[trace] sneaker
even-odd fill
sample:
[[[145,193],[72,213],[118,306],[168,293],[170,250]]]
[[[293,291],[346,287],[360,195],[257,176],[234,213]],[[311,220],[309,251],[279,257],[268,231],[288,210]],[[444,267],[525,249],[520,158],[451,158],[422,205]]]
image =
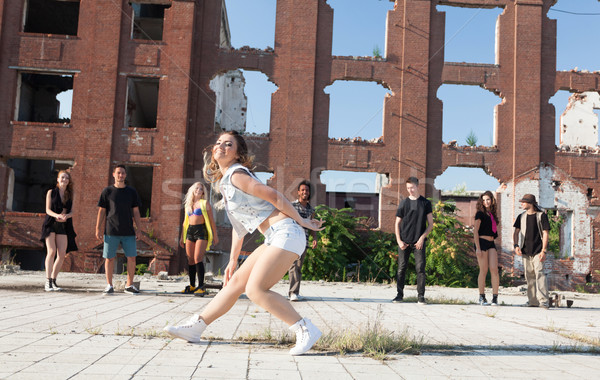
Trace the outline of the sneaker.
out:
[[[55,292],[56,291],[62,291],[62,287],[61,289],[57,284],[55,279],[52,279],[52,286]]]
[[[485,296],[482,296],[480,295],[478,303],[483,306],[489,305],[488,304],[488,302]]]
[[[196,343],[201,341],[201,336],[203,332],[207,326],[205,322],[196,314],[191,317],[188,321],[181,325],[177,326],[166,326],[163,330],[170,335],[176,338],[180,338],[189,342]]]
[[[494,295],[492,299],[491,305],[494,306],[498,306],[498,300],[497,295]]]
[[[530,304],[530,302],[528,301],[524,304],[522,305],[525,307],[537,307],[540,305]]]
[[[138,289],[133,285],[132,285],[125,287],[124,292],[128,294],[138,294],[140,293]]]
[[[296,293],[291,293],[289,296],[289,301],[294,302],[296,302],[300,300],[299,295],[295,294]]]
[[[196,287],[189,285],[185,287],[185,289],[180,293],[187,294],[191,294],[195,292],[196,288]]]
[[[297,322],[293,325],[288,328],[296,333],[296,345],[288,352],[292,355],[301,355],[305,353],[312,348],[312,347],[317,341],[321,337],[322,333],[309,319],[304,318]]]
[[[425,297],[423,296],[419,296],[418,298],[418,302],[416,302],[420,305],[425,305],[426,303]]]
[[[204,287],[199,287],[192,293],[196,296],[204,297],[206,295],[206,291]]]
[[[539,306],[545,309],[549,309],[550,306],[548,302],[544,302],[546,303],[543,303]]]
[[[55,290],[53,287],[53,286],[50,280],[48,280],[45,284],[45,288],[44,288],[46,292],[51,292]]]
[[[112,285],[108,284],[105,289],[104,288],[103,294],[110,294],[114,293],[114,289]]]
[[[402,303],[403,301],[403,296],[399,295],[398,295],[390,302],[395,303]]]

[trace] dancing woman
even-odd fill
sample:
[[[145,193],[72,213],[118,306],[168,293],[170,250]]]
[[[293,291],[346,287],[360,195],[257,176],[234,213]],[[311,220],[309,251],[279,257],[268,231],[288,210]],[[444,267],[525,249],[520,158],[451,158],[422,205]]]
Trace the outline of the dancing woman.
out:
[[[167,326],[164,330],[172,336],[192,342],[199,342],[203,331],[211,323],[231,309],[241,294],[245,292],[248,298],[288,325],[290,330],[296,333],[296,345],[290,351],[290,355],[300,355],[308,351],[321,336],[321,331],[309,320],[300,316],[284,296],[270,290],[285,274],[293,262],[305,251],[306,239],[302,226],[313,230],[321,230],[322,221],[301,218],[297,211],[284,196],[272,188],[261,183],[251,171],[252,160],[243,137],[236,132],[223,132],[205,156],[204,176],[211,183],[219,183],[227,212],[233,227],[230,259],[224,273],[223,288],[199,315],[195,315],[187,322],[179,326]],[[251,233],[257,229],[264,235],[265,241],[245,261],[237,271],[238,260],[244,237],[247,233]]]

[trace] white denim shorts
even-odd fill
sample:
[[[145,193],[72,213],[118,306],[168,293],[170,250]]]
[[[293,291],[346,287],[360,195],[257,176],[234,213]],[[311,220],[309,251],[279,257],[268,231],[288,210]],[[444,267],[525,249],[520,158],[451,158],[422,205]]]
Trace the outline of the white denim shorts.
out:
[[[264,234],[265,240],[265,245],[277,247],[295,253],[301,257],[306,247],[306,236],[304,231],[292,218],[287,218],[277,222],[267,229]]]

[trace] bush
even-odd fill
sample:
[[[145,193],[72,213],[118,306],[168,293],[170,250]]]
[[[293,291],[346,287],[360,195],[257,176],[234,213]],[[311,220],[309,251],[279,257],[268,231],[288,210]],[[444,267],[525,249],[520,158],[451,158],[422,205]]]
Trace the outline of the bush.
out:
[[[426,262],[427,285],[440,285],[452,287],[477,287],[478,269],[477,265],[468,254],[472,249],[472,235],[458,219],[456,213],[457,209],[455,203],[438,201],[433,208],[434,227],[428,238]]]
[[[321,205],[316,208],[316,218],[325,220],[324,229],[318,233],[318,243],[315,249],[308,248],[302,270],[303,278],[307,280],[346,281],[365,281],[390,282],[395,279],[397,270],[397,244],[394,234],[368,228],[365,217],[353,217],[351,208],[336,209]],[[434,228],[429,236],[426,260],[427,284],[459,287],[466,286],[476,286],[478,268],[468,254],[471,250],[472,235],[457,218],[455,204],[440,201],[436,203],[433,210]],[[407,269],[406,280],[408,284],[416,284],[416,274],[414,268],[414,256],[411,255]]]
[[[136,267],[135,275],[142,275],[146,273],[150,273],[150,271],[148,269],[148,265],[146,264],[137,264]],[[127,264],[124,264],[124,270],[122,274],[125,275],[127,274]]]

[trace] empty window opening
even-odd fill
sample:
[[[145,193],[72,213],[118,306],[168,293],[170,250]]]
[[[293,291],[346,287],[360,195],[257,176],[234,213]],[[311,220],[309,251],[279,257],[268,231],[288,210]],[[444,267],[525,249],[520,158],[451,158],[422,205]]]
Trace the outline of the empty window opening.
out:
[[[7,210],[19,212],[45,213],[45,203],[47,191],[55,187],[57,175],[60,170],[66,170],[73,166],[74,162],[70,161],[54,160],[41,160],[21,158],[9,158],[7,164],[9,171],[9,176],[7,192]]]
[[[485,191],[492,191],[494,194],[500,185],[499,181],[492,176],[487,174],[483,169],[470,167],[456,167],[450,166],[442,174],[435,178],[434,183],[435,188],[441,191],[440,197],[442,201],[451,200],[457,205],[457,214],[460,221],[468,226],[474,226],[474,218],[476,211],[476,204],[479,196]],[[495,195],[497,202],[499,197]]]
[[[127,84],[127,98],[126,121],[126,127],[135,128],[156,128],[157,124],[158,95],[159,93],[159,78],[135,78],[129,77]]]
[[[548,12],[548,17],[552,18],[557,20],[556,62],[557,70],[569,70],[573,69],[594,71],[600,69],[596,49],[592,49],[588,48],[588,36],[597,36],[600,32],[600,25],[598,22],[598,15],[600,12],[600,3],[596,0],[580,0],[576,1],[568,0],[559,0]]]
[[[255,0],[251,1],[243,0],[225,0],[226,14],[222,16],[222,23],[228,21],[228,26],[221,25],[221,32],[229,29],[231,38],[230,45],[236,48],[248,47],[260,49],[273,48],[275,38],[276,0]]]
[[[443,195],[465,195],[470,192],[495,191],[500,185],[498,180],[485,172],[482,168],[468,167],[460,167],[450,166],[440,175],[435,178],[434,183],[435,188],[441,191]]]
[[[331,85],[325,88],[325,92],[330,95],[329,132],[329,138],[340,139],[359,139],[374,142],[383,141],[383,115],[384,103],[391,95],[391,91],[387,90],[383,86],[373,82],[345,81],[336,81]]]
[[[385,174],[366,172],[336,171],[328,170],[321,172],[320,179],[322,183],[326,185],[326,205],[330,207],[339,209],[344,208],[353,208],[355,216],[362,216],[367,217],[369,226],[374,227],[379,227],[379,195],[383,186],[387,186],[390,178]]]
[[[274,173],[270,172],[257,172],[259,171],[255,172],[254,173],[263,184],[268,184],[268,180],[274,176]]]
[[[41,271],[45,270],[45,264],[46,252],[42,250],[17,249],[13,251],[13,258],[14,262],[19,264],[22,270]]]
[[[556,145],[564,150],[579,149],[583,147],[594,148],[599,144],[598,124],[599,120],[600,104],[600,94],[596,92],[570,93],[566,91],[559,91],[548,101],[555,106],[556,128]]]
[[[380,58],[385,57],[386,41],[387,13],[394,8],[394,1],[368,0],[328,0],[327,2],[334,10],[332,54],[339,56],[368,56]]]
[[[73,75],[47,74],[41,74],[22,72],[19,78],[19,102],[17,106],[17,121],[23,121],[53,123],[70,123],[71,119],[71,107],[73,83]]]
[[[139,209],[141,217],[146,218],[151,217],[151,211],[153,175],[153,167],[141,166],[126,166],[127,177],[126,178],[126,184],[136,189],[141,201],[141,205]]]
[[[71,35],[76,36],[78,29],[79,12],[80,4],[79,0],[26,0],[25,15],[24,32],[29,33],[58,34],[56,35]]]
[[[215,108],[215,131],[218,132],[226,130],[234,130],[240,132],[245,131],[248,101],[245,92],[246,81],[242,70],[234,70],[218,75],[210,81],[210,87],[216,95]]]
[[[495,146],[496,114],[496,106],[502,102],[500,98],[489,91],[477,86],[443,84],[439,89],[437,96],[443,103],[443,127],[442,138],[445,143],[455,143],[462,146]]]
[[[504,9],[498,8],[487,9],[481,8],[467,8],[452,6],[446,6],[438,5],[437,10],[445,13],[445,30],[444,61],[449,62],[464,62],[497,64],[497,19]]]
[[[132,39],[144,40],[161,41],[163,37],[164,18],[165,10],[171,6],[168,4],[155,4],[155,1],[144,3],[144,1],[140,1],[131,4],[133,12]]]
[[[261,72],[244,70],[234,70],[217,76],[210,83],[211,89],[216,93],[215,122],[215,128],[217,132],[224,130],[232,130],[243,131],[248,134],[264,135],[269,133],[270,129],[271,97],[278,87],[269,81],[267,76]]]

